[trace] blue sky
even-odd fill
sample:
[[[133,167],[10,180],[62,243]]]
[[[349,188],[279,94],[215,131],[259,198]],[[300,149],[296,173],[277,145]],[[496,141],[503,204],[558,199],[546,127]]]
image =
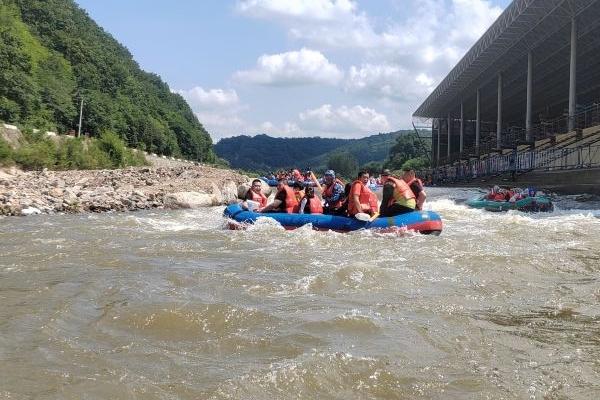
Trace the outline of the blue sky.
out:
[[[215,141],[228,136],[263,133],[288,137],[311,136],[353,138],[410,127],[412,113],[510,2],[506,0],[249,0],[214,1],[180,0],[170,2],[153,0],[75,0],[94,20],[130,50],[143,69],[159,74],[172,90],[183,95]]]

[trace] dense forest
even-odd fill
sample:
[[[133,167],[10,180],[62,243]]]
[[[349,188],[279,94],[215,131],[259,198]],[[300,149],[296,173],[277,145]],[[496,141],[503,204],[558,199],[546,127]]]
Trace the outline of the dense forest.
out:
[[[182,97],[171,92],[168,86],[156,75],[142,71],[129,52],[98,25],[71,0],[0,0],[0,120],[27,128],[64,131],[77,128],[80,100],[84,101],[84,118],[81,131],[96,137],[108,131],[116,132],[129,146],[160,154],[180,156],[211,163],[215,158],[210,137]]]
[[[397,170],[405,166],[411,166],[418,169],[429,166],[428,158],[425,153],[430,151],[430,144],[425,139],[422,143],[413,130],[374,135],[359,139],[333,139],[316,137],[294,138],[276,138],[265,135],[249,136],[239,136],[223,139],[214,146],[217,155],[228,161],[232,167],[265,173],[279,169],[294,167],[319,171],[329,168],[343,171],[348,178],[360,168],[365,168],[374,174],[384,167]]]
[[[267,172],[281,168],[297,167],[302,168],[310,168],[314,170],[321,170],[325,169],[332,154],[337,153],[347,154],[356,159],[357,165],[364,165],[372,161],[383,162],[388,155],[390,149],[395,143],[397,138],[410,131],[400,131],[390,133],[374,135],[359,139],[336,139],[315,137],[295,138],[278,138],[262,135],[251,137],[243,135],[220,140],[215,146],[215,151],[219,157],[226,159],[232,167],[262,172]]]

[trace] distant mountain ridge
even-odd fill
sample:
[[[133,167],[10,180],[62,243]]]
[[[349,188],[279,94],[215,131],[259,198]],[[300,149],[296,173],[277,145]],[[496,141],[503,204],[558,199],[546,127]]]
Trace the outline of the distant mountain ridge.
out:
[[[283,138],[273,137],[263,134],[252,137],[244,135],[221,139],[214,147],[215,151],[218,156],[228,161],[233,168],[240,168],[253,171],[267,172],[283,168],[299,167],[303,169],[309,167],[314,170],[321,170],[326,168],[327,160],[332,153],[339,152],[349,153],[354,156],[360,165],[372,162],[383,162],[388,157],[390,148],[395,144],[398,137],[414,131],[408,130],[401,130],[396,132],[382,133],[358,139],[340,139],[313,137],[293,138]]]

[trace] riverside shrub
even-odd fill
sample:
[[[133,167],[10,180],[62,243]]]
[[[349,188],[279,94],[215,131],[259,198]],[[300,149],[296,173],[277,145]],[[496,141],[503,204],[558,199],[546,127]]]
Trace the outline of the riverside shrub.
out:
[[[117,135],[111,132],[107,132],[98,139],[63,137],[55,139],[50,139],[41,134],[26,133],[26,140],[17,150],[12,151],[6,142],[0,142],[0,164],[12,164],[13,162],[25,169],[34,170],[39,170],[44,168],[60,170],[79,169],[108,169],[121,168],[129,166],[139,166],[148,164],[142,152],[135,152],[125,146],[124,141]]]
[[[144,156],[138,152],[133,152],[131,149],[127,148],[123,140],[116,134],[110,131],[105,131],[100,137],[97,142],[97,145],[100,150],[107,155],[113,168],[121,168],[127,166],[134,166],[145,165],[146,163]]]
[[[13,163],[12,156],[12,150],[11,148],[5,140],[0,137],[0,165],[6,165],[11,164]]]
[[[44,139],[27,145],[23,145],[16,150],[14,154],[14,161],[25,169],[39,170],[45,168],[54,168],[57,162],[57,148],[53,141],[48,139]]]

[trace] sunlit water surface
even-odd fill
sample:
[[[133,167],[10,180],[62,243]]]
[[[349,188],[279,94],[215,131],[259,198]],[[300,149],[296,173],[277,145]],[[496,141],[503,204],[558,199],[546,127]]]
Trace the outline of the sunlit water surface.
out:
[[[428,208],[441,213],[445,230],[439,237],[414,234],[402,237],[362,231],[346,234],[313,231],[308,227],[289,232],[267,219],[246,231],[225,231],[221,208],[120,214],[45,216],[0,219],[0,398],[21,399],[351,399],[600,399],[600,205],[561,198],[554,213],[534,215],[512,212],[500,214],[465,208],[463,201],[476,193],[471,190],[430,188]]]

